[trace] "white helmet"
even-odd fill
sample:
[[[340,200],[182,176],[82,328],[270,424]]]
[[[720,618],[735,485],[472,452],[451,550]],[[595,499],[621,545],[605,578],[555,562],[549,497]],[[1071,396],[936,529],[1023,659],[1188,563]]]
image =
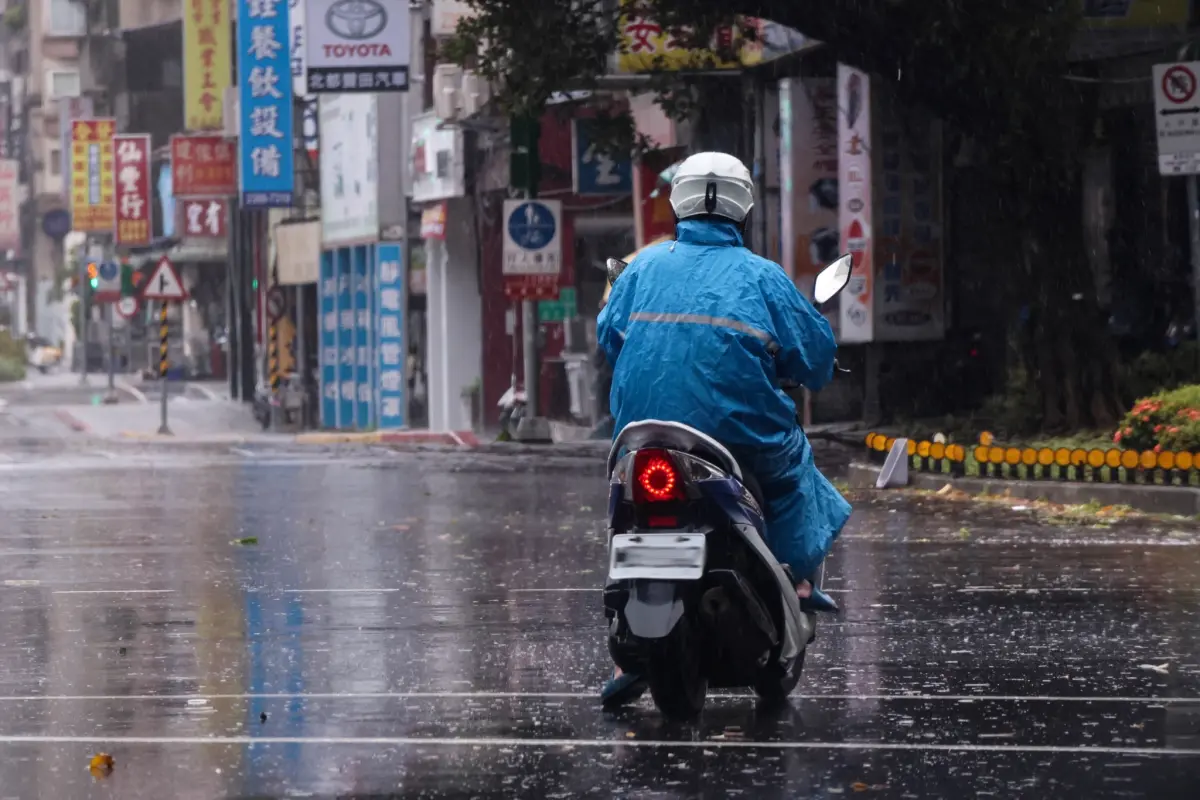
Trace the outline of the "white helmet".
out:
[[[728,154],[717,152],[705,152],[688,157],[680,166],[673,177],[670,201],[678,219],[707,215],[720,216],[741,224],[754,206],[753,183],[750,172],[740,160]]]

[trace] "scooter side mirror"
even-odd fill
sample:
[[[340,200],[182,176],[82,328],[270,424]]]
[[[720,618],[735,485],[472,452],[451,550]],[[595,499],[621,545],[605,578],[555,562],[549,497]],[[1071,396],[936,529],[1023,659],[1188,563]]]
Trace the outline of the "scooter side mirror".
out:
[[[842,256],[824,269],[818,274],[815,280],[813,293],[814,303],[818,305],[824,304],[844,290],[849,282],[853,266],[852,256],[848,254]]]
[[[611,286],[615,281],[628,265],[627,263],[619,259],[613,258],[608,258],[606,264],[606,270],[608,282]]]

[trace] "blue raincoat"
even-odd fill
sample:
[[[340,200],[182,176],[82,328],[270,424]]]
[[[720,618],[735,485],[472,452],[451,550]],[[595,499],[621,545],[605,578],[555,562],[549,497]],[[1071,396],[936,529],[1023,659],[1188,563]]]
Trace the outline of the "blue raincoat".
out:
[[[811,447],[796,420],[796,405],[780,387],[781,380],[818,390],[832,379],[836,346],[830,325],[800,293],[781,267],[746,250],[738,226],[723,221],[683,220],[677,226],[677,240],[646,248],[620,275],[598,320],[598,340],[614,369],[610,403],[618,432],[630,423],[650,418],[685,423],[719,440],[760,483],[766,503],[767,544],[780,561],[789,565],[796,580],[814,575],[850,515],[850,506],[814,465]]]

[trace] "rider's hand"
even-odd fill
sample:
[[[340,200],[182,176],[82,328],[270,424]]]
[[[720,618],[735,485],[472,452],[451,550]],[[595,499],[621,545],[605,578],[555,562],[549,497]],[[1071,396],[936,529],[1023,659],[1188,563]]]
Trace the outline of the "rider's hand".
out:
[[[806,599],[811,597],[813,588],[812,584],[808,580],[804,580],[795,586],[797,595],[800,599]]]

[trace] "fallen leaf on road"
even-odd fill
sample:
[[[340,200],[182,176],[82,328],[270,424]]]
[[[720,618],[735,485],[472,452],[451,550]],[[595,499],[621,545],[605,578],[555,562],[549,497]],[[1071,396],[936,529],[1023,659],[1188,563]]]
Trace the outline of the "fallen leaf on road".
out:
[[[410,529],[410,526],[405,524],[398,524],[391,526],[391,529],[397,531],[406,531]]]
[[[851,789],[856,792],[863,792],[867,791],[870,787],[866,784],[860,781],[851,784]]]
[[[115,763],[111,755],[104,753],[98,753],[92,757],[89,763],[89,771],[95,778],[103,778],[108,776],[113,770]]]
[[[231,540],[231,544],[241,546],[258,545],[258,537],[254,536],[250,537],[247,537]]]
[[[1167,674],[1169,671],[1169,664],[1154,665],[1148,664],[1142,664],[1138,667],[1143,670],[1155,672],[1161,674]]]

